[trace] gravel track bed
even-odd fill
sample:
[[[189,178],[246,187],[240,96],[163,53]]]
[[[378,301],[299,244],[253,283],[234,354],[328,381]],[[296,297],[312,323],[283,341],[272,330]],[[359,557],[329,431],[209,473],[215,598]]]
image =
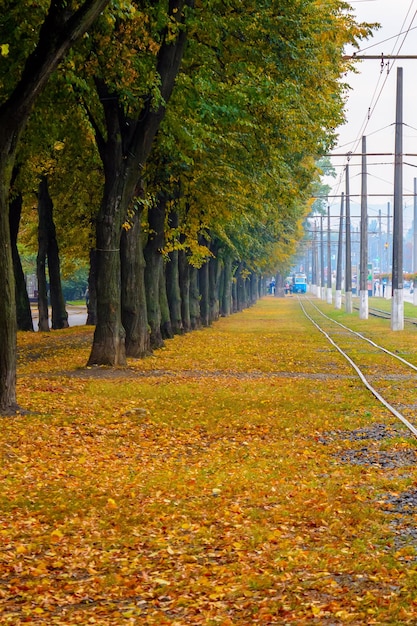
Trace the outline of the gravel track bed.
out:
[[[370,442],[368,446],[364,445],[357,449],[347,449],[336,454],[335,458],[343,463],[348,463],[355,465],[380,468],[384,470],[414,466],[417,462],[417,452],[412,448],[385,450],[379,450],[374,447],[375,443],[397,438],[414,439],[412,434],[407,430],[396,425],[375,424],[350,431],[331,431],[325,434],[320,440],[323,444],[327,444],[331,441]],[[392,531],[394,549],[398,551],[411,546],[416,552],[414,557],[407,556],[407,560],[413,563],[417,562],[417,487],[400,492],[380,494],[375,502],[390,518],[389,524]]]

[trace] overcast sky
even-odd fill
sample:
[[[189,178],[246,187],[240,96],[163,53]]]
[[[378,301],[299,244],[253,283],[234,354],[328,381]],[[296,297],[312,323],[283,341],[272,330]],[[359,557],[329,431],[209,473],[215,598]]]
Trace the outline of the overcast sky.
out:
[[[404,87],[403,130],[403,153],[417,153],[417,58],[413,60],[398,59],[381,63],[381,58],[377,60],[363,60],[357,64],[358,74],[347,74],[346,81],[351,87],[347,101],[347,123],[338,129],[340,140],[331,153],[361,152],[361,136],[366,135],[368,153],[393,153],[395,146],[395,115],[397,68],[402,67]],[[370,39],[361,43],[360,53],[371,55],[417,55],[417,0],[350,0],[358,21],[379,22],[381,26]],[[378,209],[386,207],[388,202],[393,206],[394,156],[389,156],[368,157],[368,204],[369,216],[378,215]],[[404,155],[403,185],[405,211],[404,226],[411,226],[413,199],[405,194],[413,194],[414,180],[417,175],[417,157]],[[361,192],[360,157],[352,156],[350,160],[351,215],[360,214],[360,197],[352,197]],[[325,183],[332,185],[332,194],[339,194],[345,190],[344,166],[347,158],[331,158],[337,174],[335,179],[326,178]],[[340,207],[340,198],[329,199],[332,215],[338,215]],[[380,193],[381,197],[371,196]],[[353,50],[347,50],[348,55]]]

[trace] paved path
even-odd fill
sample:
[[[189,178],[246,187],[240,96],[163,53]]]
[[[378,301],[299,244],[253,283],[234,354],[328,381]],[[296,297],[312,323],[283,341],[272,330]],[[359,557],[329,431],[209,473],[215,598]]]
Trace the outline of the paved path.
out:
[[[66,307],[68,314],[68,318],[69,326],[85,325],[87,316],[87,311],[86,306],[77,306],[67,305]],[[38,310],[36,305],[32,305],[31,307],[34,329],[34,330],[38,331]],[[49,317],[51,320],[51,311],[49,308]]]

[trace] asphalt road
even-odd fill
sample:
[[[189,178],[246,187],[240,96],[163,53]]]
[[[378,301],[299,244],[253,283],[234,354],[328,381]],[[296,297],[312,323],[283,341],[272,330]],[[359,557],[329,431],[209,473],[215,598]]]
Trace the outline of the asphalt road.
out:
[[[87,316],[87,311],[86,306],[77,306],[67,305],[66,307],[68,314],[68,318],[69,326],[85,325]],[[37,305],[31,306],[34,329],[36,332],[38,329],[38,314]],[[51,311],[49,311],[49,316],[51,319]]]

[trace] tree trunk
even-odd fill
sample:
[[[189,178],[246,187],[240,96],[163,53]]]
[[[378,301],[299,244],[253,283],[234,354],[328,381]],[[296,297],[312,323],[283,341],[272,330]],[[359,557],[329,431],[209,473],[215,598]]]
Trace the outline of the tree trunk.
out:
[[[126,333],[125,343],[127,356],[134,358],[142,358],[151,353],[147,311],[144,274],[145,270],[145,261],[143,253],[142,235],[140,226],[141,214],[137,210],[132,217],[130,230],[123,230],[121,241],[121,278],[122,290],[121,295],[122,317],[122,323]]]
[[[147,307],[148,321],[150,332],[150,343],[151,349],[156,349],[164,346],[161,331],[161,316],[159,294],[160,266],[162,263],[162,258],[159,258],[155,255],[147,254],[146,245],[144,251],[146,264],[145,269],[145,283]]]
[[[165,265],[166,287],[166,293],[168,300],[172,332],[175,334],[181,334],[184,332],[182,320],[182,310],[181,295],[179,279],[179,254],[178,250],[173,250],[169,255],[169,260]],[[178,228],[179,221],[177,212],[171,211],[169,218],[169,226],[172,228]]]
[[[161,315],[161,333],[163,339],[168,339],[174,336],[171,323],[169,306],[166,287],[165,264],[163,260],[160,266],[159,289],[159,299]]]
[[[10,202],[9,209],[9,220],[13,263],[15,283],[16,310],[17,316],[17,329],[23,331],[34,331],[29,297],[24,274],[17,246],[17,240],[21,216],[22,204],[22,196],[19,192]]]
[[[190,306],[190,269],[185,250],[180,250],[178,254],[179,285],[180,289],[181,313],[183,332],[189,332],[191,329]]]
[[[125,342],[125,333],[121,319],[121,278],[120,257],[121,217],[126,213],[120,208],[121,196],[119,192],[118,181],[113,180],[110,191],[107,186],[103,200],[104,205],[97,220],[96,231],[97,250],[96,248],[97,264],[96,289],[97,293],[97,324],[95,329],[92,349],[88,362],[88,366],[97,365],[122,366],[126,365]],[[119,181],[122,186],[123,181]]]
[[[97,303],[96,280],[97,259],[96,250],[92,249],[89,256],[90,258],[90,263],[88,281],[88,286],[86,295],[87,315],[86,325],[91,325],[95,326],[97,319]]]
[[[266,277],[262,275],[259,277],[258,284],[258,298],[260,298],[264,297],[267,293],[266,281]]]
[[[217,246],[212,250],[215,256],[209,259],[208,266],[209,283],[208,287],[209,291],[209,323],[218,320],[220,313],[220,281],[222,265],[218,257],[218,248]]]
[[[202,324],[201,315],[200,298],[199,281],[199,270],[193,266],[189,266],[190,290],[190,296],[189,300],[190,304],[190,321],[191,329],[193,330],[201,328]]]
[[[232,283],[232,312],[235,313],[238,311],[238,299],[237,278],[237,273],[240,267],[236,267],[233,274]]]
[[[0,301],[0,411],[4,414],[16,412],[18,408],[16,401],[16,355],[17,351],[16,342],[16,311],[15,288],[10,240],[10,231],[8,213],[9,200],[8,195],[9,179],[4,168],[0,162],[0,273],[0,277],[2,288],[2,295]]]
[[[247,305],[247,291],[246,280],[244,276],[242,275],[242,271],[244,267],[243,263],[240,263],[236,273],[237,285],[237,310],[242,311]]]
[[[169,254],[170,260],[165,264],[166,287],[166,291],[168,300],[170,315],[172,331],[175,334],[182,334],[184,331],[182,319],[182,309],[181,294],[179,280],[179,252],[176,250]]]
[[[230,256],[226,255],[224,259],[223,274],[223,286],[222,290],[221,311],[221,316],[228,316],[231,314],[232,304],[232,283],[233,279],[232,270],[232,261]]]
[[[162,274],[161,269],[163,260],[161,251],[164,245],[164,232],[166,201],[166,196],[161,193],[158,197],[154,206],[149,209],[148,214],[149,231],[148,240],[144,248],[144,255],[146,264],[145,271],[145,278],[148,318],[150,329],[150,341],[152,349],[156,349],[163,346],[163,337],[161,331],[161,313],[160,282]]]
[[[52,316],[52,329],[57,329],[68,328],[68,315],[65,308],[65,301],[63,296],[60,269],[59,251],[56,236],[56,230],[53,218],[53,203],[49,193],[47,177],[43,176],[40,182],[38,204],[39,216],[42,211],[42,219],[45,222],[43,227],[46,231],[47,245],[47,255]]]
[[[39,186],[38,195],[38,244],[37,263],[38,301],[38,327],[40,332],[49,332],[48,293],[46,271],[46,267],[48,243],[47,211],[45,207],[46,196],[42,191],[42,181]]]
[[[209,326],[210,322],[209,313],[209,264],[207,260],[199,270],[198,274],[199,280],[200,302],[200,310],[201,322],[203,326]]]
[[[275,286],[275,297],[285,297],[284,280],[283,275],[279,272],[276,273]]]
[[[252,272],[249,279],[250,283],[250,304],[252,305],[256,304],[258,297],[258,275],[254,272]]]

